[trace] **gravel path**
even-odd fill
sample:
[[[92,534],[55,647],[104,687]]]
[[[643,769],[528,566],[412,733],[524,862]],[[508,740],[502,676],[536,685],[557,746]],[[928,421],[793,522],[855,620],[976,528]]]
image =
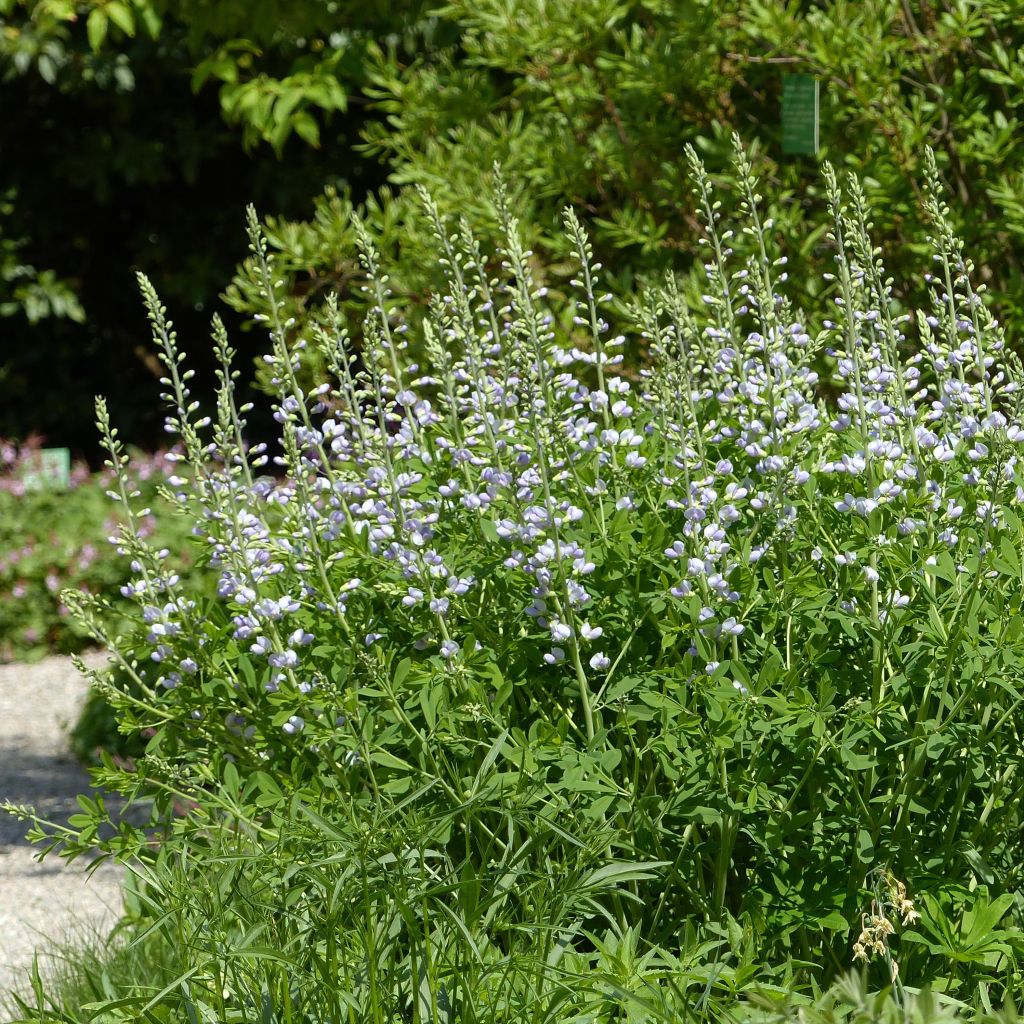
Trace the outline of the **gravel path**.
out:
[[[75,721],[88,687],[67,658],[52,657],[30,665],[0,665],[0,800],[33,805],[43,817],[62,822],[77,810],[76,795],[89,789],[88,777],[67,752],[66,729]],[[94,933],[113,923],[120,905],[119,870],[103,865],[87,880],[82,860],[67,864],[51,854],[42,864],[34,859],[34,849],[23,839],[25,825],[0,811],[0,993],[23,987],[35,947],[81,929]],[[104,664],[104,655],[95,652],[85,659],[92,668]]]

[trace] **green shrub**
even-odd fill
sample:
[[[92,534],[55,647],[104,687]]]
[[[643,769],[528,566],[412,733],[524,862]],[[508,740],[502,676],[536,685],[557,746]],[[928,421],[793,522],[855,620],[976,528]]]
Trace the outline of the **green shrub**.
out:
[[[905,1005],[920,985],[982,1007],[1019,988],[1021,831],[1022,529],[1022,369],[972,282],[973,265],[952,233],[935,163],[926,164],[930,304],[906,316],[873,243],[864,190],[825,171],[833,261],[823,328],[811,332],[791,298],[747,157],[736,149],[739,221],[728,228],[696,153],[688,155],[704,227],[707,277],[700,302],[688,305],[674,281],[618,299],[632,314],[619,335],[585,229],[570,209],[563,224],[577,266],[569,297],[538,287],[504,188],[496,192],[499,273],[470,234],[450,227],[423,197],[447,291],[433,301],[416,340],[430,362],[407,363],[407,320],[368,233],[356,224],[367,310],[358,358],[332,300],[327,323],[307,338],[333,372],[332,384],[304,392],[278,311],[270,319],[282,477],[259,477],[273,452],[246,448],[224,329],[215,324],[221,383],[216,410],[198,410],[167,313],[147,280],[140,281],[165,368],[170,427],[180,435],[193,477],[174,499],[195,526],[218,596],[187,587],[128,512],[121,542],[135,561],[135,635],[115,641],[99,597],[65,595],[96,638],[117,652],[132,689],[99,679],[127,732],[154,729],[145,756],[127,770],[108,761],[96,780],[152,807],[150,825],[98,839],[108,814],[96,801],[48,840],[73,855],[95,847],[135,865],[143,909],[183,955],[180,983],[152,995],[167,1020],[566,1020],[710,1018],[753,986],[820,992],[860,960],[869,979]],[[619,362],[628,332],[649,344],[655,362],[636,378]],[[251,213],[252,256],[268,296],[278,273]],[[103,402],[98,417],[115,470],[125,457]],[[103,1004],[112,1019],[134,1019],[143,997]],[[731,238],[743,236],[754,258],[731,253]]]
[[[0,0],[0,74],[10,95],[0,146],[10,151],[0,258],[0,311],[88,313],[86,328],[52,316],[36,326],[7,322],[14,342],[0,371],[0,433],[33,426],[52,435],[82,431],[94,390],[115,388],[120,421],[139,442],[154,427],[137,395],[146,394],[147,370],[137,356],[137,323],[109,266],[146,266],[165,297],[197,331],[236,259],[232,222],[238,195],[248,195],[266,209],[285,313],[305,325],[332,290],[356,274],[350,209],[362,209],[392,267],[392,285],[412,316],[438,286],[429,225],[419,213],[410,184],[428,185],[443,210],[467,213],[480,233],[495,229],[486,203],[488,167],[497,158],[521,186],[532,237],[552,286],[562,285],[570,261],[556,224],[566,202],[585,212],[612,291],[627,295],[638,277],[671,269],[699,285],[693,246],[695,223],[681,153],[692,142],[715,174],[728,172],[728,124],[738,124],[767,183],[775,237],[790,255],[794,291],[815,317],[828,253],[815,229],[824,214],[816,161],[780,154],[779,100],[783,73],[809,72],[822,82],[822,150],[831,161],[860,172],[877,214],[876,231],[908,309],[927,301],[919,276],[921,226],[914,186],[924,145],[933,145],[954,199],[951,216],[999,301],[999,317],[1015,331],[1022,322],[1022,166],[1019,146],[1023,32],[1015,0],[844,0],[837,2],[606,0],[454,0],[443,5],[401,0],[364,4],[338,0],[131,0]],[[268,313],[253,266],[240,271],[227,297],[244,316]],[[34,399],[43,385],[63,395],[57,410]],[[354,331],[362,318],[360,302],[345,302]]]
[[[408,316],[427,311],[426,294],[443,285],[436,273],[431,226],[417,205],[413,185],[426,186],[444,211],[467,215],[478,232],[496,228],[486,201],[491,163],[498,160],[516,182],[529,236],[549,285],[562,288],[574,265],[557,221],[566,203],[586,213],[598,259],[606,263],[605,283],[617,295],[627,295],[644,275],[657,279],[667,269],[684,275],[693,299],[701,294],[703,273],[694,244],[697,224],[682,153],[694,144],[714,175],[729,176],[729,127],[739,127],[764,182],[770,235],[790,259],[790,293],[818,328],[830,251],[820,231],[826,205],[817,160],[781,154],[780,99],[784,74],[808,73],[820,80],[822,154],[859,175],[874,211],[875,236],[895,277],[894,296],[906,310],[927,304],[928,289],[918,270],[927,254],[917,183],[924,146],[932,145],[952,197],[950,215],[1012,334],[1024,323],[1024,208],[1020,199],[1024,170],[1020,146],[1024,32],[1016,3],[953,4],[931,0],[852,0],[782,4],[776,0],[670,3],[654,0],[470,0],[454,0],[440,8],[437,39],[456,38],[408,59],[384,50],[367,74],[376,115],[363,126],[364,152],[383,161],[392,189],[366,201],[359,191],[321,196],[314,217],[297,221],[268,210],[267,232],[282,282],[277,298],[300,325],[318,313],[325,296],[341,285],[354,333],[364,306],[345,286],[357,269],[350,212],[354,204],[372,224]],[[233,307],[245,313],[268,313],[257,264],[250,262],[227,292]]]
[[[116,478],[110,473],[91,474],[85,464],[74,465],[66,489],[60,485],[35,488],[26,485],[26,474],[34,470],[38,441],[20,445],[0,440],[0,660],[40,657],[47,653],[74,653],[90,643],[87,632],[69,614],[59,595],[65,587],[119,601],[119,591],[131,573],[129,559],[118,553],[109,538],[116,535],[119,520],[106,493]],[[159,511],[161,503],[157,490],[166,477],[162,456],[150,457],[137,453],[132,459],[131,478],[126,484],[138,500]],[[137,520],[140,533],[161,547],[172,547],[185,565],[187,526],[169,514],[169,506],[159,518],[151,510]]]

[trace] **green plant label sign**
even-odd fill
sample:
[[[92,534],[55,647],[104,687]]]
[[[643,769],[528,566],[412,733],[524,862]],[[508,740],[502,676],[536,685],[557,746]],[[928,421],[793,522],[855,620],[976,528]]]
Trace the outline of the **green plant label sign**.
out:
[[[22,470],[21,478],[26,491],[63,490],[69,486],[71,463],[70,450],[66,448],[42,449],[33,454]]]
[[[793,74],[782,77],[782,143],[783,153],[789,155],[815,155],[819,145],[819,82],[811,75]]]

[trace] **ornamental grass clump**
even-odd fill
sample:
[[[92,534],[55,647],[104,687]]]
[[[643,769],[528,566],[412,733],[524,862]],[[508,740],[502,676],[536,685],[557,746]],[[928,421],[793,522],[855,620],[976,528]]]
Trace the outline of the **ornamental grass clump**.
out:
[[[99,601],[67,597],[134,679],[129,693],[101,680],[128,730],[156,730],[134,772],[100,771],[104,784],[152,801],[152,830],[123,828],[101,848],[137,865],[155,921],[173,922],[188,978],[174,992],[226,1014],[264,1005],[302,1020],[507,1019],[529,1004],[534,1019],[572,1019],[606,1005],[665,1006],[665,1018],[751,983],[802,976],[823,985],[850,966],[871,877],[894,877],[934,909],[897,938],[901,986],[932,983],[965,999],[978,984],[1012,987],[1020,944],[1015,905],[1000,903],[1002,947],[963,970],[932,941],[943,908],[964,908],[976,892],[1016,893],[1021,881],[1022,482],[1021,367],[971,278],[971,263],[950,231],[936,164],[927,156],[923,195],[931,224],[930,309],[904,310],[879,258],[862,189],[825,168],[832,253],[828,320],[816,331],[786,297],[785,256],[775,252],[750,165],[736,147],[741,224],[722,224],[714,189],[692,150],[688,155],[704,227],[706,295],[684,296],[671,280],[612,302],[583,225],[571,210],[563,220],[578,265],[566,293],[537,287],[500,179],[494,201],[502,233],[494,254],[423,196],[448,288],[432,298],[421,336],[410,339],[370,236],[356,224],[368,311],[354,338],[329,299],[314,333],[290,345],[290,323],[268,319],[280,445],[248,445],[224,328],[213,328],[221,366],[217,409],[198,410],[171,323],[148,281],[140,283],[165,368],[170,430],[180,438],[190,471],[167,494],[193,526],[217,598],[190,591],[129,518],[121,543],[135,562],[136,631],[112,637]],[[333,376],[308,394],[297,383],[303,347],[316,345]],[[101,806],[53,838],[73,853],[94,845]],[[271,309],[276,275],[254,214],[249,215],[251,247]],[[623,365],[621,351],[631,331],[651,354],[643,369]],[[124,455],[103,403],[99,420],[115,468]],[[748,234],[752,259],[734,256],[734,231]]]

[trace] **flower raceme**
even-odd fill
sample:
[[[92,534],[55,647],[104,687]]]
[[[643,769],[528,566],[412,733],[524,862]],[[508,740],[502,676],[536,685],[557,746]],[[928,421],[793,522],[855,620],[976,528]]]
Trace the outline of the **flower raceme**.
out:
[[[772,224],[761,222],[756,180],[739,148],[740,234],[724,226],[711,184],[692,152],[690,158],[703,215],[708,294],[691,304],[671,280],[612,305],[583,225],[567,210],[564,224],[577,266],[569,299],[539,285],[500,180],[495,203],[503,238],[492,260],[463,221],[453,229],[424,194],[447,287],[433,298],[420,337],[411,340],[372,241],[357,224],[367,309],[356,346],[331,299],[312,337],[296,339],[275,314],[268,321],[280,448],[247,445],[224,328],[215,322],[220,386],[216,411],[200,415],[170,321],[147,280],[141,286],[167,375],[168,430],[179,437],[192,473],[172,494],[206,551],[218,601],[201,609],[130,523],[121,540],[137,571],[126,591],[136,601],[167,703],[187,717],[228,716],[235,732],[255,725],[262,744],[323,744],[341,728],[366,756],[354,689],[356,678],[387,678],[405,657],[494,702],[489,665],[531,687],[530,704],[508,704],[505,713],[564,719],[587,742],[612,725],[614,681],[645,669],[673,673],[688,687],[725,685],[736,702],[759,699],[759,661],[775,646],[787,671],[799,674],[795,629],[776,613],[810,573],[832,594],[832,611],[860,621],[868,644],[841,654],[884,690],[888,641],[904,617],[999,569],[986,559],[1005,541],[1018,546],[1022,426],[1018,363],[1007,353],[1002,332],[970,280],[970,265],[947,228],[937,169],[929,162],[926,202],[934,224],[931,310],[902,312],[870,238],[869,210],[855,180],[844,187],[825,169],[836,269],[828,283],[832,312],[816,327],[785,298],[785,259],[769,253]],[[612,308],[645,345],[651,359],[635,374],[622,363],[626,335],[611,334]],[[250,243],[272,310],[275,278],[266,243],[250,210]],[[300,352],[316,346],[333,377],[311,390],[300,385]],[[122,462],[120,443],[102,404],[99,417],[116,467]],[[202,698],[201,680],[226,677],[233,685]]]

